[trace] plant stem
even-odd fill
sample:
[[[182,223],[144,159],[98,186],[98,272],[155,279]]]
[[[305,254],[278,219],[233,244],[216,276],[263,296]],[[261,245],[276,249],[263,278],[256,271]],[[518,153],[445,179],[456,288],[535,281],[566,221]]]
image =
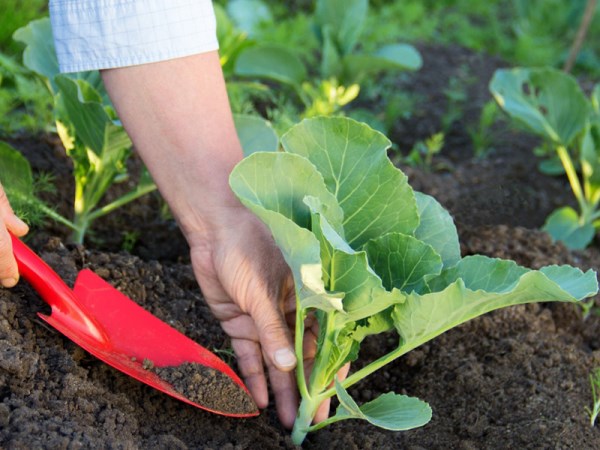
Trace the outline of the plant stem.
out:
[[[122,196],[110,203],[100,208],[99,208],[88,214],[88,221],[91,222],[99,217],[103,216],[124,205],[144,195],[153,191],[158,187],[153,183],[141,187],[139,186],[134,190]]]
[[[583,192],[575,167],[566,147],[561,145],[559,145],[556,150],[567,175],[570,184],[573,192],[579,204],[583,216],[587,215],[587,211],[588,209]]]
[[[563,72],[569,73],[573,67],[574,64],[582,46],[593,18],[597,2],[597,0],[587,0],[587,4],[580,23],[575,39],[572,44],[569,54],[563,68]]]

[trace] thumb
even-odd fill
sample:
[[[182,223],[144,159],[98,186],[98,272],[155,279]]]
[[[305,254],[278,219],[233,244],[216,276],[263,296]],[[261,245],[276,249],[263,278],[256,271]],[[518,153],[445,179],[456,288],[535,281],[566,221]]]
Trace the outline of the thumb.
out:
[[[20,219],[15,215],[11,207],[6,194],[1,184],[0,185],[0,223],[4,222],[4,226],[16,236],[20,237],[26,235],[29,229],[27,225]]]
[[[264,310],[257,311],[253,318],[257,328],[262,349],[267,361],[281,371],[288,372],[295,368],[297,362],[293,347],[291,335],[288,325],[282,313],[276,309],[273,305],[269,305],[269,307]]]

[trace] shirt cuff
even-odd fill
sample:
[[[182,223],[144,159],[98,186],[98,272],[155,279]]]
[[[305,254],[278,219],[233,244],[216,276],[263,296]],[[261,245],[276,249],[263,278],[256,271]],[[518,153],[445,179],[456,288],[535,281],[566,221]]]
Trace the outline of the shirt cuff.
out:
[[[61,72],[75,72],[128,66],[161,61],[217,50],[216,23],[214,11],[210,0],[50,0],[49,7],[57,57]]]

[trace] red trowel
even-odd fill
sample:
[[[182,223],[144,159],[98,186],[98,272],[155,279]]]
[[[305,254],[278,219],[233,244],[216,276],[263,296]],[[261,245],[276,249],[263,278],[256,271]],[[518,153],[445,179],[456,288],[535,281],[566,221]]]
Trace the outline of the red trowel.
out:
[[[211,412],[232,417],[249,417],[258,415],[258,410],[247,388],[231,368],[214,354],[157,318],[106,282],[90,270],[84,269],[78,275],[73,290],[38,256],[20,240],[12,236],[13,251],[18,264],[20,275],[27,280],[50,306],[52,311],[49,316],[39,313],[41,318],[84,349],[104,362],[132,377],[182,401]],[[188,391],[175,388],[175,384],[164,380],[161,369],[176,369],[184,367],[201,369],[198,376],[194,371],[184,383],[191,386],[217,380],[219,387],[208,389],[202,386],[192,395]]]

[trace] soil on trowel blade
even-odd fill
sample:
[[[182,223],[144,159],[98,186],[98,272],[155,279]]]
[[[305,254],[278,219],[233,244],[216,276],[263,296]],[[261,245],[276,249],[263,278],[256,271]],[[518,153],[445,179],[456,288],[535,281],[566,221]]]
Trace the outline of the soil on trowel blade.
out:
[[[171,384],[176,391],[188,399],[209,409],[227,414],[251,414],[257,412],[257,407],[250,395],[227,375],[210,367],[193,363],[185,363],[178,366],[156,367],[151,369],[162,379]]]

